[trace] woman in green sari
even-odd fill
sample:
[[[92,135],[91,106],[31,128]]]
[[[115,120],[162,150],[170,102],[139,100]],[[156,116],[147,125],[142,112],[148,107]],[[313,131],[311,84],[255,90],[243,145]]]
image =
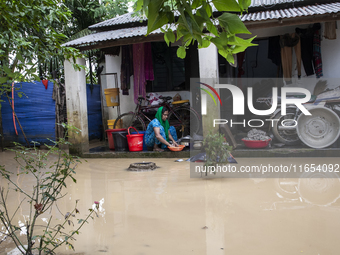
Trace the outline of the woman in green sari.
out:
[[[175,129],[172,125],[171,128],[167,119],[169,112],[166,108],[160,107],[157,112],[154,119],[150,122],[145,133],[145,142],[148,147],[152,147],[154,151],[162,151],[168,146],[178,146],[177,142],[177,134]],[[169,143],[170,139],[172,142],[172,144]]]

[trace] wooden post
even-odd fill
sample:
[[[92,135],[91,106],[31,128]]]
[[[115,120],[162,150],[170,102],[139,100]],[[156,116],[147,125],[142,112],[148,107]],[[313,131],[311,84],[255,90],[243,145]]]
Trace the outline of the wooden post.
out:
[[[13,113],[18,123],[24,137],[29,148],[30,146],[29,142],[26,136],[19,120],[14,110],[13,106],[10,101],[9,97],[7,97],[9,103]]]

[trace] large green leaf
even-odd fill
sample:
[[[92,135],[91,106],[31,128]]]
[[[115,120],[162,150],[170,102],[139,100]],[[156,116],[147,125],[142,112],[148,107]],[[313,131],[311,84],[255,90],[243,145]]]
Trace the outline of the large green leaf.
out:
[[[243,10],[240,7],[240,6],[236,0],[212,0],[212,2],[218,11],[223,11],[236,12],[240,12]]]
[[[201,30],[202,31],[204,27],[204,23],[207,21],[202,17],[197,15],[194,16],[196,24],[198,25],[199,29],[197,32],[199,34],[201,34]]]
[[[230,33],[235,34],[251,34],[244,24],[238,16],[239,15],[228,13],[223,13],[222,15],[218,17],[219,22],[220,20],[220,25],[226,28]]]
[[[195,9],[202,5],[202,0],[193,0],[192,5],[192,9]]]
[[[177,56],[182,59],[184,59],[186,55],[186,50],[184,46],[180,46],[177,50]]]
[[[224,43],[225,43],[221,38],[217,37],[213,38],[210,40],[210,41],[215,44],[215,45],[218,49],[222,50],[227,47],[226,46]]]
[[[5,65],[2,66],[2,67],[6,74],[10,77],[12,77],[12,73],[13,74],[11,69]]]
[[[241,8],[247,10],[251,3],[251,0],[238,0],[239,2],[239,4]]]
[[[197,11],[197,15],[201,16],[203,18],[207,21],[209,20],[210,16],[208,16],[208,14],[205,8],[201,7],[203,8],[199,8]]]
[[[163,5],[165,1],[166,0],[153,0],[149,3],[148,8],[148,25],[147,34],[148,34],[157,29],[160,28],[168,22],[168,18],[167,17],[166,12],[160,11],[160,10]]]
[[[172,30],[168,30],[164,35],[164,38],[168,46],[169,46],[170,41],[172,43],[176,42],[175,41],[175,36]]]
[[[253,37],[248,39],[243,39],[239,37],[235,36],[231,36],[233,37],[230,37],[228,43],[229,45],[244,46],[257,46],[257,44],[253,44],[252,42],[255,37],[256,39],[256,36]]]
[[[232,53],[235,54],[242,52],[243,52],[249,47],[247,46],[237,46],[232,49]]]
[[[210,4],[211,3],[203,2],[203,5],[202,5],[204,9],[205,9],[208,16],[211,17],[212,15],[212,8]]]
[[[210,40],[209,41],[206,37],[202,39],[202,44],[199,45],[198,48],[205,48],[209,47],[211,43]]]
[[[6,83],[8,78],[6,77],[0,77],[0,84],[5,83]]]
[[[208,31],[216,36],[220,35],[219,34],[217,29],[215,25],[213,25],[213,24],[210,20],[206,23],[207,29]]]

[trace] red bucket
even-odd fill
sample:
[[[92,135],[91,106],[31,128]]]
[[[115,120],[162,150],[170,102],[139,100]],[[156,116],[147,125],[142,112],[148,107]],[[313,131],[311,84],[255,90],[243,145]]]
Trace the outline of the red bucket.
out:
[[[142,151],[143,149],[143,140],[144,134],[139,134],[137,130],[133,127],[129,127],[128,130],[128,135],[126,135],[129,148],[130,151]],[[130,128],[134,128],[137,133],[138,134],[130,134]]]

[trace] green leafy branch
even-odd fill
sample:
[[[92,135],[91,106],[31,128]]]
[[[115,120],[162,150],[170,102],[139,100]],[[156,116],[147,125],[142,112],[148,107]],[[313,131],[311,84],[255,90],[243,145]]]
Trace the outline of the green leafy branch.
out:
[[[251,0],[195,0],[191,1],[177,0],[137,0],[136,11],[139,11],[148,18],[147,35],[160,28],[164,35],[164,39],[168,45],[177,41],[181,40],[182,44],[177,51],[177,56],[184,59],[186,55],[186,50],[190,44],[197,42],[199,48],[207,48],[212,42],[217,48],[219,53],[231,63],[234,63],[233,55],[244,51],[247,47],[256,45],[251,42],[255,37],[245,40],[235,35],[238,34],[251,34],[242,21],[238,14],[242,15],[251,3]],[[223,13],[215,18],[215,13]],[[213,13],[213,7],[218,11]]]
[[[64,224],[74,225],[71,219],[80,211],[77,208],[78,199],[72,213],[66,213],[64,217],[64,222],[52,228],[51,225],[52,215],[49,220],[42,234],[35,234],[38,230],[35,229],[42,226],[36,224],[38,218],[54,206],[61,199],[65,197],[62,191],[67,187],[67,181],[71,180],[76,184],[75,173],[75,169],[78,163],[81,163],[79,157],[72,156],[60,148],[70,144],[66,139],[69,132],[80,132],[80,129],[62,124],[66,130],[65,137],[54,142],[54,146],[46,145],[49,150],[43,151],[38,149],[35,143],[33,148],[27,148],[17,143],[15,149],[8,149],[16,154],[14,158],[18,165],[20,170],[16,176],[23,175],[31,175],[36,180],[31,193],[16,183],[14,174],[9,171],[3,166],[0,165],[0,174],[8,183],[7,189],[0,187],[0,219],[5,229],[5,236],[11,238],[22,254],[31,254],[36,249],[40,255],[43,251],[49,254],[54,254],[54,250],[61,245],[65,244],[72,248],[74,247],[70,242],[75,234],[79,234],[79,230],[93,213],[97,213],[91,208],[90,213],[85,220],[82,219],[78,221],[79,227],[69,234],[64,231]],[[25,221],[27,245],[25,246],[20,238],[18,233],[23,231],[22,227],[16,225],[13,221],[13,219],[24,201],[28,201],[30,209],[29,217]],[[10,190],[20,193],[25,197],[11,214],[8,207],[8,194]],[[40,243],[39,248],[35,244],[37,239]],[[98,203],[96,202],[96,207],[98,210]]]

